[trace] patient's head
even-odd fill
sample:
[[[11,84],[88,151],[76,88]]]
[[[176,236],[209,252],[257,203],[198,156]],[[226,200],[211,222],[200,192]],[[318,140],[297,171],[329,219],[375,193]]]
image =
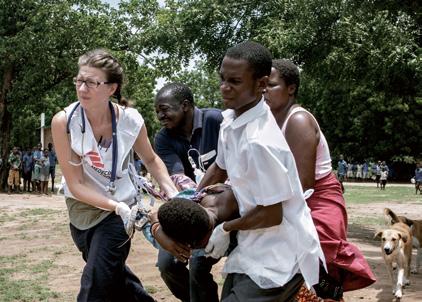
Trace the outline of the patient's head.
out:
[[[176,241],[189,245],[193,248],[199,248],[205,246],[211,233],[213,225],[207,212],[202,206],[188,199],[182,198],[173,198],[172,200],[162,205],[158,211],[158,217],[162,230],[171,238]]]

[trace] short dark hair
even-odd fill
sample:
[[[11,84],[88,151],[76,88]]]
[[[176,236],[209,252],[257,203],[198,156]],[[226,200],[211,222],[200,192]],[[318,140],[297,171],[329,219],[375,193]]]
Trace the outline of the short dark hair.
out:
[[[180,104],[185,100],[187,100],[193,107],[194,105],[194,98],[191,89],[186,85],[182,83],[169,83],[162,87],[158,92],[156,96],[156,101],[165,95],[170,95]]]
[[[193,246],[207,235],[210,229],[210,217],[202,206],[188,199],[182,198],[174,198],[161,206],[158,211],[158,218],[162,229],[166,235],[179,242]]]
[[[277,59],[272,61],[272,67],[276,69],[279,73],[281,78],[283,79],[287,86],[294,84],[296,85],[295,96],[297,96],[299,90],[300,82],[300,73],[298,67],[291,61],[287,59]]]
[[[250,41],[245,41],[230,48],[226,51],[225,56],[235,59],[246,60],[250,66],[253,72],[254,79],[260,78],[264,76],[269,76],[271,72],[271,63],[272,57],[270,52],[267,48],[260,44],[256,42]]]

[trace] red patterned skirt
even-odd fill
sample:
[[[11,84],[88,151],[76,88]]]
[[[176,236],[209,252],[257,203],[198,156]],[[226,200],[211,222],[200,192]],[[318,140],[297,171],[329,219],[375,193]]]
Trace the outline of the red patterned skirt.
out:
[[[353,244],[347,241],[347,215],[345,205],[345,201],[342,194],[340,184],[334,174],[331,172],[328,176],[316,181],[313,195],[306,201],[311,210],[311,214],[318,233],[321,244],[326,260],[329,275],[338,280],[342,280],[343,290],[348,291],[364,288],[375,282],[376,280],[369,265],[360,250]]]

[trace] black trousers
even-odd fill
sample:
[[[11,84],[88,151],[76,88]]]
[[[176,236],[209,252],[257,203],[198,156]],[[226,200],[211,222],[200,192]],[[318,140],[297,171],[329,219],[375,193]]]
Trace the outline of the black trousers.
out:
[[[296,301],[295,297],[303,283],[303,278],[301,274],[296,274],[288,283],[281,287],[265,289],[261,288],[245,274],[232,273],[227,276],[223,286],[221,302],[291,302]]]
[[[144,289],[140,281],[125,264],[127,258],[130,250],[130,241],[121,246],[128,238],[121,219],[117,214],[112,213],[97,225],[87,230],[80,230],[70,224],[71,235],[78,249],[82,252],[82,256],[86,263],[82,273],[80,291],[77,298],[77,302],[91,302],[95,301],[110,302],[119,301],[132,302],[149,302],[154,300]]]
[[[204,250],[193,250],[192,256],[189,261],[189,270],[187,264],[176,260],[172,255],[162,248],[159,251],[157,264],[163,280],[174,296],[183,302],[218,302],[218,285],[214,280],[211,271],[213,265],[217,263],[220,259],[216,259],[204,256]],[[230,235],[230,244],[226,253],[229,254],[237,245],[237,231],[232,231]]]
[[[160,271],[163,280],[174,296],[184,302],[218,302],[218,286],[213,279],[213,275],[211,273],[212,266],[219,261],[219,259],[209,258],[199,254],[199,250],[195,250],[189,262],[189,270],[187,267],[187,263],[183,263],[174,259],[176,258],[161,247],[159,250],[157,265]]]

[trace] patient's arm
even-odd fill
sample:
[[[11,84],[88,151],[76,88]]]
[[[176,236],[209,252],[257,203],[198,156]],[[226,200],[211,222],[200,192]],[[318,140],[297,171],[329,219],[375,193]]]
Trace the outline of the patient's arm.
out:
[[[188,260],[191,255],[191,248],[185,244],[176,241],[171,238],[162,230],[160,226],[157,225],[156,231],[152,234],[161,247],[168,251],[171,254],[176,257],[179,261],[184,262]],[[158,218],[157,216],[157,212],[149,213],[149,217],[151,224],[159,224]]]
[[[236,199],[230,186],[222,184],[218,184],[207,189],[208,195],[202,198],[201,203],[202,206],[215,214],[216,220],[213,225],[216,225],[222,222],[234,219],[239,217],[239,213],[238,206]]]
[[[200,204],[195,206],[204,208],[208,214],[210,225],[209,233],[204,237],[199,238],[188,244],[181,243],[170,237],[159,227],[153,234],[156,239],[161,246],[179,259],[189,257],[190,253],[190,248],[201,248],[206,246],[212,232],[213,226],[216,226],[224,221],[232,220],[239,217],[238,207],[237,202],[230,186],[219,184],[205,189],[206,195],[202,198]],[[158,222],[158,216],[151,213],[150,218],[153,223]],[[189,226],[185,226],[178,231],[183,232]],[[166,206],[171,206],[172,201],[170,200]],[[169,224],[164,223],[167,228]],[[159,226],[155,224],[154,229]],[[181,202],[179,200],[172,202]],[[191,201],[183,201],[187,203]],[[188,225],[191,222],[187,222]]]
[[[222,169],[214,162],[207,170],[201,181],[198,185],[197,190],[199,190],[209,185],[212,185],[218,183],[222,183],[227,180],[227,171]]]
[[[161,228],[158,228],[157,232],[155,234],[155,238],[160,245],[160,246],[166,250],[180,261],[185,262],[190,258],[191,254],[191,248],[185,244],[178,242],[167,236]]]
[[[283,215],[282,202],[275,204],[267,206],[258,206],[244,214],[243,216],[229,221],[226,221],[223,226],[223,229],[227,231],[238,230],[248,230],[255,229],[266,228],[281,224]]]

